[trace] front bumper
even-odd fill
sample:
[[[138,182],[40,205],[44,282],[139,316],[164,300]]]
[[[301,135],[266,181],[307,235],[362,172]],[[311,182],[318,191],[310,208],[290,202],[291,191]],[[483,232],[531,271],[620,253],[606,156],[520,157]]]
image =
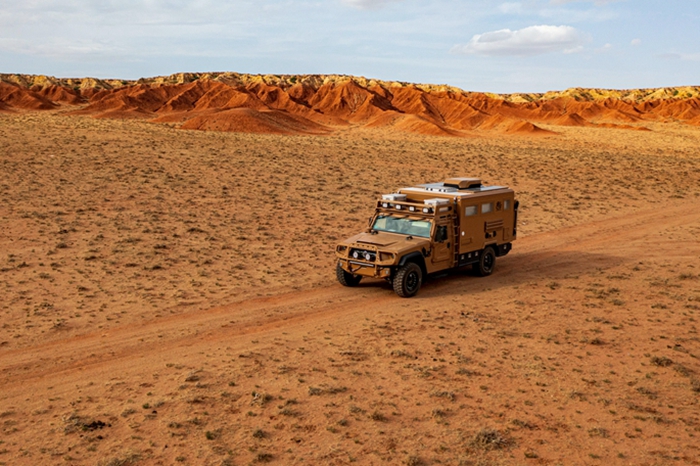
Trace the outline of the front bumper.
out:
[[[338,260],[342,269],[352,274],[365,277],[380,278],[390,278],[392,274],[392,268],[393,267],[360,260],[349,259],[346,257],[338,257]]]

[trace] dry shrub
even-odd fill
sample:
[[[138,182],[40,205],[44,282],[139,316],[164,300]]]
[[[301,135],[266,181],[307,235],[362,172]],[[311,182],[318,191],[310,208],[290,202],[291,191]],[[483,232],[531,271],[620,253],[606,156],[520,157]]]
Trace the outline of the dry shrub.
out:
[[[700,379],[693,379],[691,382],[691,387],[692,391],[696,393],[700,393]]]
[[[474,448],[488,451],[505,449],[513,442],[506,435],[495,429],[485,428],[477,432],[471,440],[470,445]]]
[[[403,463],[407,466],[423,466],[426,464],[424,460],[418,456],[414,455],[410,455]]]
[[[141,455],[138,453],[129,451],[117,457],[109,459],[98,461],[98,466],[131,466],[137,464],[141,458]]]
[[[666,357],[662,356],[663,357],[653,356],[650,361],[654,365],[660,367],[667,367],[672,365],[673,361],[670,359]]]

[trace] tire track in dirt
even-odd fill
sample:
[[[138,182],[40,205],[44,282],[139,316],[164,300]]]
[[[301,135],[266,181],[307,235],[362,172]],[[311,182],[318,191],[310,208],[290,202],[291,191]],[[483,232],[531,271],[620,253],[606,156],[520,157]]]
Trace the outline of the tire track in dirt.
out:
[[[607,268],[644,257],[665,257],[671,254],[699,254],[699,242],[682,249],[672,242],[653,242],[669,228],[700,223],[698,201],[692,200],[634,213],[519,239],[514,253],[500,260],[496,275],[482,279],[467,277],[462,273],[454,273],[436,280],[429,280],[416,298],[405,300],[395,297],[386,283],[372,282],[354,289],[345,289],[336,284],[325,287],[261,298],[246,299],[203,311],[195,311],[168,317],[155,318],[139,326],[128,325],[0,353],[0,383],[3,387],[4,399],[20,396],[32,382],[40,378],[43,384],[70,383],[78,373],[82,379],[89,373],[130,369],[134,360],[148,358],[154,366],[171,354],[192,351],[220,342],[244,350],[247,340],[243,336],[280,333],[286,330],[314,328],[331,323],[338,326],[380,310],[395,309],[429,300],[438,304],[457,295],[464,296],[487,287],[494,289],[543,278],[555,278],[598,268]],[[651,243],[657,247],[649,249]]]
[[[339,290],[334,286],[271,297],[250,299],[202,311],[195,311],[170,317],[154,319],[137,327],[125,325],[100,332],[93,332],[49,343],[3,352],[0,383],[7,387],[11,383],[26,383],[29,379],[41,378],[76,369],[85,370],[121,359],[138,358],[143,354],[166,353],[174,348],[198,346],[213,341],[269,331],[290,326],[298,326],[310,320],[333,320],[359,307],[365,298],[355,290]],[[383,294],[380,288],[373,289],[368,287],[364,290],[375,295],[372,302],[380,306],[393,300],[393,295]],[[3,361],[13,361],[9,365]]]

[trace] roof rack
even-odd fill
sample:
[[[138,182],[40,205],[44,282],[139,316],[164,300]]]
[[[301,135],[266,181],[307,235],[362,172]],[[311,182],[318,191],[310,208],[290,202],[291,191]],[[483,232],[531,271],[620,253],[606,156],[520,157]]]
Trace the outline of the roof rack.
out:
[[[377,201],[377,209],[383,212],[391,213],[404,212],[414,214],[426,214],[430,215],[436,212],[446,212],[452,209],[452,207],[449,199],[427,199],[423,201],[397,200],[393,200],[394,196],[401,198],[406,199],[406,195],[399,194],[395,195],[383,195],[382,199]]]

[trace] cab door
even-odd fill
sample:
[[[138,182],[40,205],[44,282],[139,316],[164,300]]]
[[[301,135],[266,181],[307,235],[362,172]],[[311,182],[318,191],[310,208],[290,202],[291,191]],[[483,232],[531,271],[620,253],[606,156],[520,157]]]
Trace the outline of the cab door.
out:
[[[433,236],[433,251],[432,256],[433,271],[436,271],[452,267],[454,255],[454,229],[447,219],[441,219],[436,223],[436,227]]]

